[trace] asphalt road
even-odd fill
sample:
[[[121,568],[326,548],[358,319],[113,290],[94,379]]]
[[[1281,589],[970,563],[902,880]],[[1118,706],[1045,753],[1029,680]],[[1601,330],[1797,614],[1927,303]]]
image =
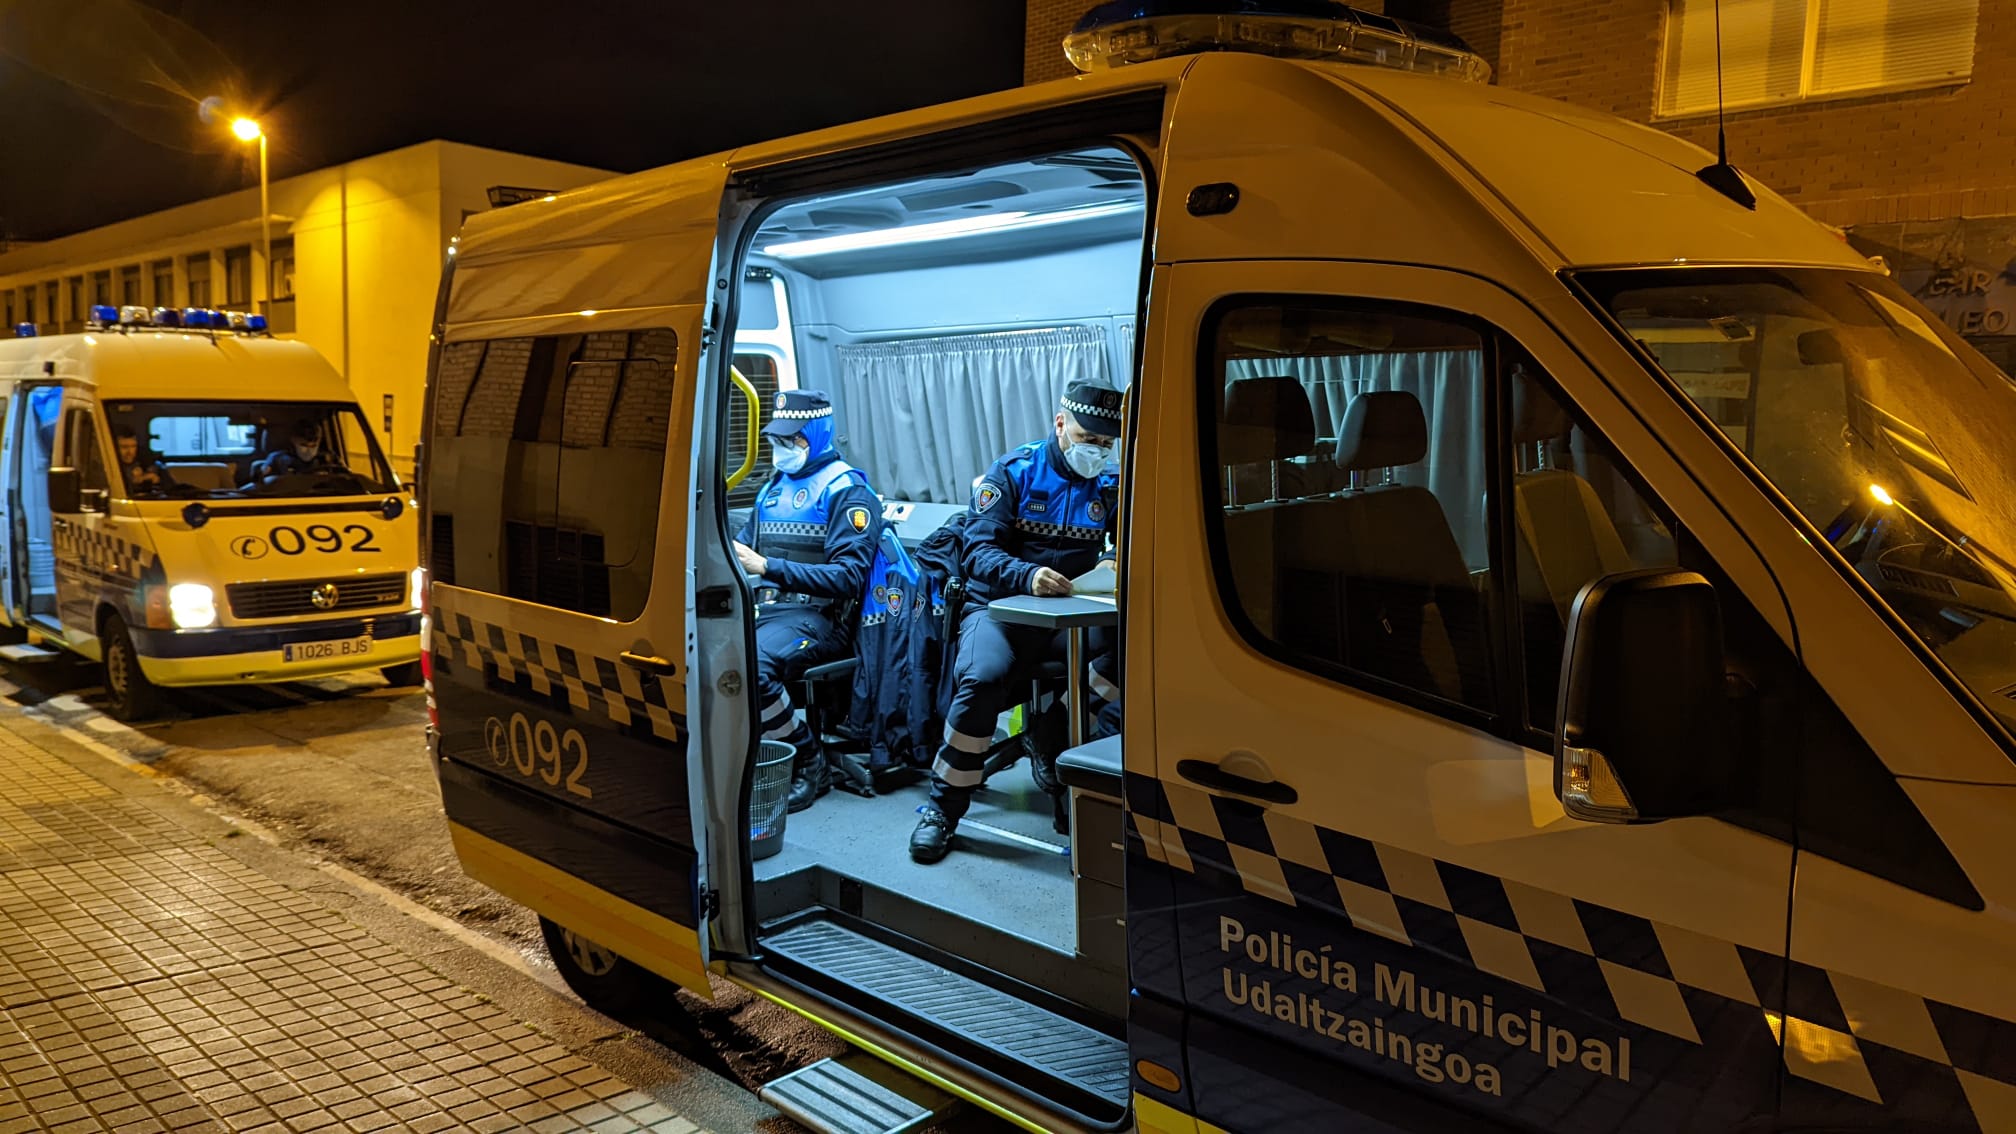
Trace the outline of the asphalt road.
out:
[[[65,658],[5,667],[0,694],[52,723],[73,729],[183,785],[200,802],[268,829],[290,850],[346,869],[452,919],[513,953],[549,985],[562,987],[542,945],[535,915],[464,876],[452,852],[424,742],[425,700],[418,688],[392,689],[374,675],[264,686],[175,691],[166,717],[128,727],[104,715],[98,668]],[[712,1003],[682,991],[653,1021],[628,1021],[669,1049],[751,1087],[845,1048],[828,1033],[734,985],[716,979]],[[945,1128],[976,1132],[1006,1128],[970,1108]]]

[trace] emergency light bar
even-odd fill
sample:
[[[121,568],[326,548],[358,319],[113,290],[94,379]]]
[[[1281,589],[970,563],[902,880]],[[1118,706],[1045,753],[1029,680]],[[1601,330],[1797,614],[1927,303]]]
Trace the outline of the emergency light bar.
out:
[[[268,329],[268,320],[263,314],[215,310],[192,307],[179,310],[171,307],[148,308],[142,305],[94,305],[89,310],[88,326],[94,329],[125,329],[148,328],[230,331],[245,334],[265,334]]]
[[[1489,64],[1454,35],[1406,21],[1358,10],[1330,0],[1117,0],[1094,7],[1062,41],[1068,60],[1083,73],[1163,58],[1210,51],[1242,51],[1287,58],[1356,63],[1437,74],[1475,82],[1489,81]]]

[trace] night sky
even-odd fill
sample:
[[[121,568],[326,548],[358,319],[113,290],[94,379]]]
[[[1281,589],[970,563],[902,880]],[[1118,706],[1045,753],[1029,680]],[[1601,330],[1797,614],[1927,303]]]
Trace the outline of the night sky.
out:
[[[1017,85],[1021,76],[1023,0],[657,0],[513,0],[452,4],[431,0],[283,0],[268,4],[199,0],[0,0],[0,236],[41,240],[256,183],[256,147],[236,142],[222,124],[200,122],[198,103],[212,94],[255,113],[271,134],[271,174],[281,177],[436,137],[621,171],[641,169],[749,142]]]

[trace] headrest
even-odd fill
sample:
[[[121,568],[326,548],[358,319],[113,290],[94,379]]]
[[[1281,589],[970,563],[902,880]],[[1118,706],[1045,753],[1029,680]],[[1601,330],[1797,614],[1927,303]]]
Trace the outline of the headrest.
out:
[[[1265,376],[1237,379],[1227,388],[1223,427],[1220,432],[1220,461],[1228,466],[1290,459],[1308,454],[1316,438],[1313,412],[1301,381],[1289,376]]]
[[[1570,432],[1572,420],[1564,409],[1515,364],[1512,397],[1512,422],[1514,443],[1523,445],[1560,439]]]
[[[1337,463],[1347,471],[1362,471],[1410,465],[1424,459],[1427,449],[1427,428],[1421,404],[1413,394],[1402,391],[1379,391],[1360,394],[1349,403],[1337,443]]]

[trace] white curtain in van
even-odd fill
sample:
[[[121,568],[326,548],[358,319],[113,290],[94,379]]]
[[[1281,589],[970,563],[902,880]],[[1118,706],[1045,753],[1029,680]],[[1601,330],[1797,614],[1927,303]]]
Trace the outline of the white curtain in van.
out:
[[[1115,384],[1105,328],[1086,326],[918,339],[839,346],[833,394],[843,455],[868,475],[875,490],[887,499],[963,504],[970,498],[972,481],[1010,448],[1049,435],[1059,399],[1068,382],[1091,380]]]
[[[1388,353],[1228,360],[1226,381],[1250,377],[1289,375],[1298,379],[1308,394],[1319,438],[1335,442],[1351,400],[1364,392],[1401,391],[1413,394],[1422,404],[1428,432],[1428,451],[1424,461],[1395,470],[1395,481],[1428,488],[1437,498],[1472,570],[1488,566],[1488,532],[1485,513],[1484,390],[1482,359],[1479,351],[1415,351]],[[1335,456],[1331,445],[1319,445],[1319,451]]]

